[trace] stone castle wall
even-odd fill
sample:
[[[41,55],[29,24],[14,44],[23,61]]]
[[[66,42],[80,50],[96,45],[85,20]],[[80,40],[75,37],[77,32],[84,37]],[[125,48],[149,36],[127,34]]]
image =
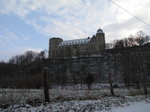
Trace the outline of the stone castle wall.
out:
[[[101,56],[97,57],[80,57],[73,59],[50,59],[45,62],[48,64],[46,64],[49,68],[49,73],[51,77],[51,79],[60,82],[73,82],[77,83],[80,82],[84,82],[85,78],[88,74],[92,74],[93,77],[95,82],[108,82],[108,78],[107,77],[109,71],[112,74],[113,78],[113,82],[123,82],[124,80],[137,81],[141,81],[142,74],[146,75],[148,81],[150,81],[150,52],[149,47],[150,49],[150,44],[139,47],[128,48],[120,49],[116,49],[106,50]]]
[[[99,29],[96,34],[91,37],[93,38],[90,38],[79,40],[64,41],[60,38],[54,38],[50,39],[49,46],[49,58],[46,63],[48,63],[45,65],[49,67],[49,72],[52,80],[56,82],[84,82],[84,81],[88,74],[91,74],[94,78],[95,82],[108,82],[108,73],[111,73],[113,77],[112,77],[114,82],[122,82],[124,81],[137,82],[141,81],[143,75],[146,75],[146,80],[150,81],[150,44],[130,48],[114,49],[105,50],[105,35],[101,29]]]

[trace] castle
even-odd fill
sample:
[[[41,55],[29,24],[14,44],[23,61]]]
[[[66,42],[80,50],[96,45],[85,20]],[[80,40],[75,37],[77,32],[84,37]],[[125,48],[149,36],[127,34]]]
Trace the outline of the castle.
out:
[[[79,83],[84,82],[88,74],[92,74],[94,78],[95,82],[99,82],[104,83],[108,82],[108,73],[110,73],[111,71],[113,83],[124,82],[127,84],[132,83],[141,83],[143,75],[144,74],[146,78],[147,81],[150,81],[150,52],[149,47],[150,49],[150,43],[146,44],[142,46],[137,46],[126,48],[122,48],[108,49],[107,44],[105,44],[105,35],[102,29],[98,29],[96,35],[94,35],[90,38],[72,40],[64,41],[60,38],[51,38],[49,41],[49,59],[45,60],[45,64],[49,69],[50,76],[52,81],[55,83],[63,84],[71,82],[72,83]]]
[[[50,39],[49,42],[49,59],[66,59],[70,58],[85,57],[91,57],[100,56],[105,50],[105,34],[102,29],[99,28],[97,31],[96,35],[94,35],[90,38],[91,37],[81,39],[69,40],[63,41],[63,39],[56,37]]]

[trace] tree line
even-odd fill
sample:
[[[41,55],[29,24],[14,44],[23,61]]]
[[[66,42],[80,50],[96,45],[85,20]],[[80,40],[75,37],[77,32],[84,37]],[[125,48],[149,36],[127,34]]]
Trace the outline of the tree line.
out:
[[[0,87],[8,88],[6,87],[15,88],[31,88],[29,87],[39,88],[41,83],[41,78],[40,74],[42,69],[43,63],[43,61],[42,61],[45,56],[44,51],[42,51],[39,53],[32,51],[27,51],[23,54],[14,56],[11,58],[10,58],[8,62],[0,62]]]
[[[141,46],[149,42],[150,40],[150,36],[145,34],[143,31],[140,31],[138,32],[134,35],[129,35],[131,36],[118,40],[114,40],[113,44],[114,42],[114,48],[124,48],[137,46]]]

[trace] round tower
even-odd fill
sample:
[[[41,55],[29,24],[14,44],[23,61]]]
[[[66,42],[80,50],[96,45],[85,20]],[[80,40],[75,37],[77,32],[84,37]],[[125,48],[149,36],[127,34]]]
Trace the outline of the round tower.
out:
[[[105,34],[102,29],[99,28],[97,31],[96,36],[98,38],[99,42],[99,48],[100,52],[104,52],[105,50]]]
[[[102,29],[99,28],[97,31],[96,36],[100,37],[104,37],[105,35]]]
[[[105,34],[102,29],[99,28],[97,31],[96,35],[95,36],[94,34],[90,41],[91,42],[91,46],[92,50],[91,52],[94,54],[102,54],[105,50]]]
[[[63,40],[63,39],[56,37],[52,37],[54,38],[49,39],[49,57],[50,59],[54,59],[57,55],[59,51],[58,52],[59,46],[59,45]]]

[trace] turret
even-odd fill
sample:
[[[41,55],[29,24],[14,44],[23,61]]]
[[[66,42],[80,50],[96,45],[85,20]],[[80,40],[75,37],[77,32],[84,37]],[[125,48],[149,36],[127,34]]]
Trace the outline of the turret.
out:
[[[105,34],[102,29],[99,28],[97,31],[96,35],[93,35],[93,36],[90,41],[93,48],[95,48],[95,52],[96,54],[100,54],[105,51]],[[92,52],[94,52],[93,50]]]
[[[96,36],[100,37],[104,37],[105,35],[102,29],[99,28],[97,31]]]
[[[105,35],[102,29],[99,28],[97,31],[96,35],[93,35],[92,39],[91,40],[91,41],[96,42],[101,42],[99,41],[103,42],[104,41],[105,43]]]
[[[52,37],[49,41],[49,57],[50,59],[54,59],[56,56],[57,58],[57,56],[59,52],[58,48],[59,49],[58,47],[59,45],[63,40],[61,38],[55,37],[53,39]]]

